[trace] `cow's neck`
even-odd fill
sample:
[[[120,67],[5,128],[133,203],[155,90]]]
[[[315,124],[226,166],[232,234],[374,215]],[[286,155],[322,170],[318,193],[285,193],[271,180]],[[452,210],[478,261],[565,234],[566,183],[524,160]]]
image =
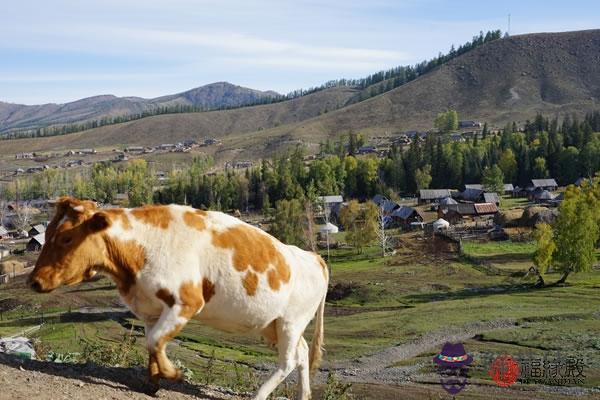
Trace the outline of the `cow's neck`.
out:
[[[106,250],[105,264],[102,268],[104,272],[108,274],[115,283],[122,295],[127,295],[130,289],[135,283],[137,275],[144,266],[146,262],[146,253],[144,244],[136,240],[120,239],[110,234],[106,234],[102,236]]]

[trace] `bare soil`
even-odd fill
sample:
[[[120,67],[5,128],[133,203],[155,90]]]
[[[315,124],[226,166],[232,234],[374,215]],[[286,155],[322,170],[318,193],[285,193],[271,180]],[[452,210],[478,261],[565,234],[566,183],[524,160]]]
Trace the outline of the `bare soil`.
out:
[[[241,397],[224,389],[196,385],[185,382],[178,383],[165,381],[161,383],[161,389],[153,396],[147,393],[146,372],[144,368],[129,368],[105,367],[89,364],[62,364],[23,359],[0,353],[0,399],[22,400],[35,398],[37,400],[54,400],[65,399],[74,400],[83,399],[140,400],[159,399],[182,400],[195,399],[228,400],[241,399]]]

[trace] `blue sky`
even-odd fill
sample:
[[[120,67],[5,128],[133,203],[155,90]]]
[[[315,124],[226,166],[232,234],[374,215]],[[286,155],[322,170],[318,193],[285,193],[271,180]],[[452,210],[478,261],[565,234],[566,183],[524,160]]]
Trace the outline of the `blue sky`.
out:
[[[507,15],[511,13],[511,34],[600,28],[600,4],[596,1],[528,1],[358,0],[262,0],[50,0],[44,1],[4,1],[0,9],[0,101],[29,104],[53,102],[60,103],[98,94],[149,97],[171,94],[216,81],[227,81],[247,87],[284,93],[297,88],[307,88],[335,78],[354,78],[394,66],[415,63],[469,40],[481,30],[507,29]]]

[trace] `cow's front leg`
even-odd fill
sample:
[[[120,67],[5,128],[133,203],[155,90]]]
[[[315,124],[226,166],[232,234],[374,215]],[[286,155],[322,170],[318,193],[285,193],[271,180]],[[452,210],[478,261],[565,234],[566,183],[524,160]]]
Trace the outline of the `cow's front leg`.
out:
[[[158,390],[160,378],[179,380],[183,377],[180,371],[176,368],[166,355],[166,347],[168,342],[180,332],[192,316],[199,312],[204,304],[201,291],[194,290],[178,298],[173,297],[174,302],[166,302],[159,319],[152,325],[147,325],[147,345],[149,353],[149,375],[152,388]]]

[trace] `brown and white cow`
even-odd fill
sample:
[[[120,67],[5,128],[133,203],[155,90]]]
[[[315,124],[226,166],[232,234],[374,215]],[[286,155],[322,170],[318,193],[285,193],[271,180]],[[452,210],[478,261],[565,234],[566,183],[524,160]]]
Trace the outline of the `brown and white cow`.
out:
[[[316,254],[283,244],[261,230],[223,213],[198,210],[180,205],[152,206],[130,209],[98,209],[93,202],[64,197],[55,201],[56,213],[46,231],[45,245],[29,278],[32,289],[41,292],[48,292],[64,284],[74,285],[98,273],[107,274],[116,284],[123,300],[136,316],[145,323],[149,362],[149,375],[153,390],[158,390],[159,378],[180,379],[181,375],[166,356],[165,348],[168,341],[178,334],[192,317],[212,326],[229,332],[258,333],[278,349],[278,367],[257,392],[255,399],[265,399],[297,366],[299,370],[299,398],[310,398],[309,372],[315,370],[320,362],[323,339],[323,317],[328,280],[328,272],[324,261]],[[310,350],[303,336],[305,329],[316,314],[315,329]]]

